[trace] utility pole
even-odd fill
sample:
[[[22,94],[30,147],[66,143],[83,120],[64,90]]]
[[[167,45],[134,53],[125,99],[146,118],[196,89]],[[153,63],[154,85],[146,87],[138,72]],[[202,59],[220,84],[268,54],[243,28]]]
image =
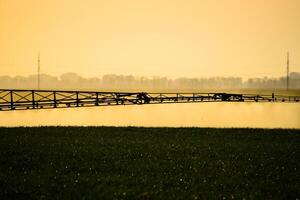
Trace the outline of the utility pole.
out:
[[[288,91],[289,89],[289,52],[287,52],[287,75],[286,80],[287,82],[286,83],[286,87]]]
[[[38,54],[38,78],[37,76],[38,80],[37,79],[38,82],[38,89],[40,89],[40,51]]]

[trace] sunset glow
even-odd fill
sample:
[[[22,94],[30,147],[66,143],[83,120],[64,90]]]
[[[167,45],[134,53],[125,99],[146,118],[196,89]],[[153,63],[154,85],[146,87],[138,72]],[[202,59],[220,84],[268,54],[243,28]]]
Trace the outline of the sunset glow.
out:
[[[83,1],[65,0],[0,0],[0,75],[27,75],[36,74],[37,54],[41,52],[42,73],[53,75],[60,75],[67,72],[74,72],[86,77],[101,76],[105,74],[131,74],[137,76],[166,76],[171,78],[186,77],[237,76],[245,77],[280,76],[285,74],[286,51],[291,51],[291,71],[300,72],[300,1],[296,0],[210,0],[168,1],[164,0],[142,1],[138,0],[118,1],[114,0],[110,1],[88,0]]]

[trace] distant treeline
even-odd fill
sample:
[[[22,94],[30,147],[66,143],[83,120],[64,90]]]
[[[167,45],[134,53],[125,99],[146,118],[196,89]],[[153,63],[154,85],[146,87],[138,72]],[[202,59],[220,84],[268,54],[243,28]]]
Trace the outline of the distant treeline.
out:
[[[66,73],[58,77],[43,74],[40,76],[41,80],[41,89],[81,89],[124,90],[184,90],[207,89],[239,89],[243,88],[256,89],[282,89],[286,88],[286,77],[272,78],[267,77],[261,78],[251,78],[244,80],[240,77],[222,77],[200,78],[184,78],[170,79],[166,77],[154,77],[150,78],[144,77],[137,77],[130,75],[120,75],[110,74],[97,78],[85,78],[73,73]],[[13,77],[7,76],[0,76],[0,88],[5,89],[5,88],[20,89],[37,89],[37,75],[25,76],[17,76]],[[292,72],[290,75],[290,89],[300,89],[300,73]]]

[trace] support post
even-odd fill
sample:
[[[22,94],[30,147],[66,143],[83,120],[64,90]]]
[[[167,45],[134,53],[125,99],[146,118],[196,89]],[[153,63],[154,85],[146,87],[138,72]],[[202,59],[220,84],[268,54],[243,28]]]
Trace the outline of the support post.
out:
[[[35,99],[34,90],[32,90],[32,108],[35,109]]]
[[[286,84],[286,89],[289,90],[289,52],[287,52],[287,75],[286,79],[287,83],[286,81],[287,86]]]
[[[99,104],[99,96],[97,91],[96,94],[96,104],[94,105],[98,106]]]
[[[80,93],[76,92],[76,106],[79,107],[79,94]]]
[[[13,92],[11,89],[10,94],[10,102],[11,100],[10,105],[12,111],[14,108],[13,96]]]
[[[54,90],[53,92],[53,96],[54,104],[54,108],[57,108],[56,96],[56,92]]]

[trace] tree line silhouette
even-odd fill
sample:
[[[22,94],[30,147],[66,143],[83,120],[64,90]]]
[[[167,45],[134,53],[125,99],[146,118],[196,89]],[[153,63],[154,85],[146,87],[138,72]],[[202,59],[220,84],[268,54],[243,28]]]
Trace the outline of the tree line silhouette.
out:
[[[244,89],[242,88],[251,89],[286,89],[286,77],[270,78],[271,77],[257,78],[251,78],[244,80],[240,77],[221,77],[199,78],[180,78],[172,79],[165,77],[140,77],[129,75],[124,75],[108,74],[101,77],[85,78],[75,73],[66,73],[58,77],[45,74],[41,74],[41,89],[60,89],[105,90],[137,90],[142,91],[149,90],[185,90],[208,89]],[[37,89],[37,75],[31,75],[29,76],[17,76],[13,77],[9,76],[0,76],[0,88],[5,89]],[[300,89],[300,73],[296,72],[292,72],[290,75],[290,89]]]

